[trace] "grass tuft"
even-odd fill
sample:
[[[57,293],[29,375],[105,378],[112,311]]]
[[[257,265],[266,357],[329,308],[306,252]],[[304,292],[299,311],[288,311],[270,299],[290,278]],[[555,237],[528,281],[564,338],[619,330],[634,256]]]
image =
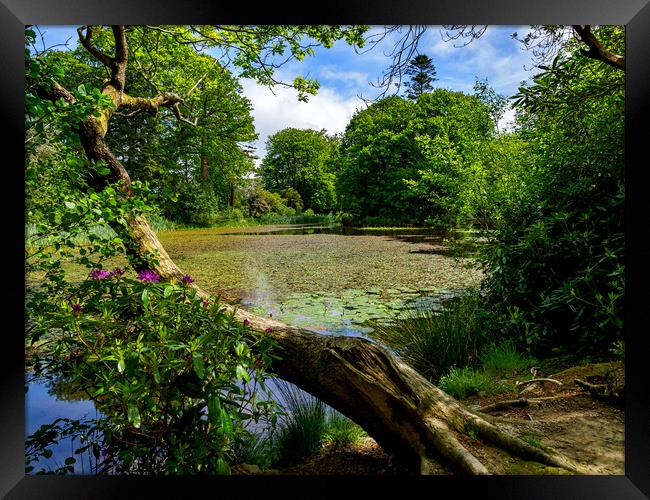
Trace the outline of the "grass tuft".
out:
[[[482,364],[485,371],[491,374],[499,376],[505,376],[526,370],[536,364],[537,360],[533,358],[521,355],[516,349],[512,342],[502,342],[501,344],[489,346],[482,354],[481,359]]]
[[[366,436],[366,432],[358,425],[348,418],[340,413],[332,409],[329,413],[327,420],[326,429],[322,439],[323,444],[335,446],[339,446],[351,444]]]
[[[314,454],[324,445],[340,446],[353,443],[366,435],[365,431],[351,420],[330,407],[320,400],[292,385],[282,381],[277,381],[278,400],[282,402],[286,413],[281,420],[270,445],[273,450],[265,452],[267,456],[273,457],[275,463],[284,464],[294,462]]]
[[[484,372],[465,367],[466,368],[451,368],[448,374],[441,377],[437,386],[448,394],[458,399],[464,399],[479,392],[487,392],[494,388],[493,378]]]
[[[268,468],[276,461],[277,452],[273,445],[273,440],[271,435],[267,432],[246,434],[237,439],[234,444],[234,451],[235,461],[248,464],[253,464],[257,465],[262,469]]]
[[[479,301],[476,292],[449,300],[441,311],[419,310],[409,310],[390,324],[371,324],[374,330],[370,335],[378,341],[391,348],[407,363],[427,378],[436,381],[453,367],[463,367],[477,363],[482,341],[481,329],[478,314]]]
[[[313,454],[320,449],[322,438],[326,430],[327,412],[325,403],[292,385],[278,379],[277,383],[278,399],[286,409],[286,414],[281,420],[274,439],[274,446],[277,450],[278,462],[285,463],[298,460]]]

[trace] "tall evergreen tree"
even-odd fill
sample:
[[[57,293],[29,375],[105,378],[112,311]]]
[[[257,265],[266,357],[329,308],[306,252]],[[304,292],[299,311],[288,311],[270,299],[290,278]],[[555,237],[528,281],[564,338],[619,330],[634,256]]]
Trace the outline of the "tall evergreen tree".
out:
[[[410,76],[410,80],[406,83],[407,90],[405,95],[410,99],[416,100],[421,95],[433,89],[432,82],[437,80],[437,73],[431,58],[421,53],[411,60],[405,71],[406,75]]]

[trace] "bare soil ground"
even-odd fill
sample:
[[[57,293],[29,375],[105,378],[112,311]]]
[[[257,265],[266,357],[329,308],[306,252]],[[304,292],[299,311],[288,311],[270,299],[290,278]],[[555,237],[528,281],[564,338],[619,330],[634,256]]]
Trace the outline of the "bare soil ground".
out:
[[[522,398],[537,398],[554,397],[525,407],[511,408],[491,413],[495,416],[504,417],[513,421],[512,430],[531,444],[554,448],[586,467],[594,475],[621,475],[625,474],[624,463],[625,416],[623,408],[595,399],[584,389],[575,384],[574,380],[579,379],[592,383],[603,383],[607,377],[614,378],[617,384],[624,384],[624,367],[622,362],[590,364],[569,368],[556,373],[537,373],[536,378],[548,377],[557,380],[563,385],[545,382],[520,386],[518,392],[486,396],[479,394],[465,400],[465,404],[475,408],[483,407],[494,402]],[[327,447],[315,455],[279,470],[261,471],[262,474],[309,475],[398,475],[411,474],[404,465],[393,459],[371,438],[365,438],[352,445],[337,448]],[[562,474],[566,471],[518,459],[477,439],[466,436],[459,436],[465,446],[471,451],[495,474]],[[453,474],[442,462],[437,474]]]

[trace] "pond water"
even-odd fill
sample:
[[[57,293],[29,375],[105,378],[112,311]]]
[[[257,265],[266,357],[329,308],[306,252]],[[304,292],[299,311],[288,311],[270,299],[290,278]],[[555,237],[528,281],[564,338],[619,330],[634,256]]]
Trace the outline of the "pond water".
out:
[[[367,322],[387,320],[405,309],[418,307],[437,308],[442,300],[478,283],[481,274],[473,267],[470,259],[452,257],[443,243],[444,235],[426,228],[398,228],[374,229],[295,225],[291,226],[261,226],[233,229],[217,228],[160,233],[159,237],[171,257],[204,288],[259,315],[268,315],[285,322],[321,333],[342,334],[363,334],[369,332]]]
[[[423,228],[377,229],[373,230],[322,226],[264,226],[241,228],[216,228],[165,232],[157,235],[173,260],[203,288],[260,315],[264,315],[323,334],[366,336],[372,331],[369,321],[388,322],[404,310],[415,308],[438,309],[443,301],[478,283],[481,274],[471,266],[471,260],[453,257],[443,243],[443,235]],[[30,382],[26,396],[27,412],[26,433],[31,433],[44,423],[49,423],[58,418],[94,418],[98,415],[92,403],[69,396],[63,401],[43,380]],[[70,442],[64,442],[56,448],[48,463],[54,468],[70,455]],[[75,464],[75,473],[87,473],[79,464]]]
[[[56,418],[63,418],[83,420],[99,418],[101,414],[97,411],[93,402],[73,395],[63,395],[61,391],[56,391],[49,382],[42,378],[28,377],[26,400],[26,414],[25,427],[26,437],[38,430],[43,425],[51,424]],[[35,467],[34,472],[43,469],[47,471],[56,469],[63,466],[66,458],[74,455],[73,451],[80,446],[79,440],[64,438],[50,448],[54,454],[48,458],[43,457],[37,463],[31,464]],[[73,466],[75,474],[89,474],[91,469],[90,463],[91,459],[90,452],[82,455]]]

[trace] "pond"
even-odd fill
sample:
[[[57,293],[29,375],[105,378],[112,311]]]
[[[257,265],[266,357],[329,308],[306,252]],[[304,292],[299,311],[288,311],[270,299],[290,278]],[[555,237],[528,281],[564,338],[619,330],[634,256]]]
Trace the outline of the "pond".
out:
[[[443,243],[443,235],[426,228],[397,228],[375,229],[310,226],[262,226],[233,229],[217,228],[160,233],[159,238],[171,257],[205,289],[260,315],[268,315],[285,322],[321,333],[342,334],[362,334],[368,332],[367,320],[388,320],[401,310],[416,307],[437,308],[441,300],[479,282],[480,274],[469,259],[453,257]]]
[[[216,228],[176,231],[159,233],[159,238],[173,260],[203,288],[260,315],[264,315],[323,334],[366,336],[372,331],[368,321],[389,321],[405,309],[416,308],[438,309],[442,301],[479,282],[481,276],[470,259],[453,257],[443,243],[444,235],[424,228],[361,229],[334,227],[296,225],[290,226],[263,226],[239,228]],[[94,418],[98,415],[91,402],[59,396],[42,381],[31,382],[26,396],[28,433],[57,418],[79,418],[84,415]],[[53,465],[70,456],[70,445],[65,443],[56,448],[48,463]],[[75,463],[75,473],[85,473],[79,467]]]

